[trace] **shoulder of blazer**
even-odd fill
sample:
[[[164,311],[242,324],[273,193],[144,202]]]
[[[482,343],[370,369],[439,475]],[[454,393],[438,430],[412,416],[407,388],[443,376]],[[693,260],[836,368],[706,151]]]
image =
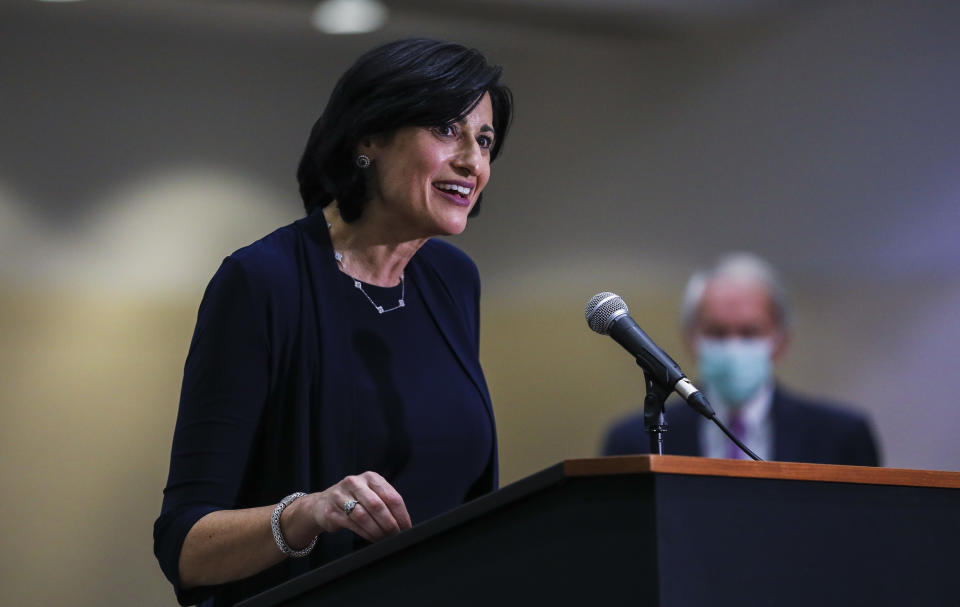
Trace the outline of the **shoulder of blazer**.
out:
[[[467,330],[473,335],[478,329],[479,323],[480,278],[476,265],[464,252],[449,243],[435,239],[431,239],[423,245],[414,258],[417,267],[423,271],[426,279],[433,281],[447,297],[454,302]],[[474,340],[478,338],[478,334],[473,336]]]
[[[866,423],[866,415],[840,404],[828,401],[816,400],[799,396],[787,390],[778,385],[775,390],[773,401],[773,412],[775,423],[784,422],[805,425],[820,425],[824,424],[846,426]]]
[[[475,291],[479,286],[479,274],[476,266],[472,259],[464,252],[448,242],[432,238],[425,243],[415,256],[430,266],[440,277],[443,281],[456,289],[470,288]]]

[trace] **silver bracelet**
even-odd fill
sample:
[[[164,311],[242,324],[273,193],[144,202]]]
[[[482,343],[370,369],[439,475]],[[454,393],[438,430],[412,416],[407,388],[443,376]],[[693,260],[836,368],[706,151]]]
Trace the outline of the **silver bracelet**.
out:
[[[285,508],[291,503],[307,494],[303,492],[296,492],[285,497],[276,507],[273,512],[271,519],[271,525],[273,536],[277,545],[282,552],[287,555],[296,558],[304,557],[310,554],[314,548],[318,539],[316,535],[308,546],[301,550],[295,550],[289,547],[283,536],[280,525],[280,517]]]

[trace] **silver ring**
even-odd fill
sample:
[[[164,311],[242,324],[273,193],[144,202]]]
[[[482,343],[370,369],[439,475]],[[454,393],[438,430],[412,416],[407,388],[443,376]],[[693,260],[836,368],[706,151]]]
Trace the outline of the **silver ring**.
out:
[[[358,504],[357,500],[351,499],[343,504],[342,508],[345,514],[348,516],[350,515]]]

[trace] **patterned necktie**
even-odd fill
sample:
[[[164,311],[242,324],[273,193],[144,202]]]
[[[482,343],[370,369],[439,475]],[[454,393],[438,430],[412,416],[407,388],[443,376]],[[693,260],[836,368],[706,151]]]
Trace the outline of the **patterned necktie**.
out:
[[[728,428],[732,434],[743,442],[746,428],[740,412],[733,412],[728,423]],[[732,459],[746,459],[745,455],[737,445],[733,441],[729,441],[727,449],[727,458]]]

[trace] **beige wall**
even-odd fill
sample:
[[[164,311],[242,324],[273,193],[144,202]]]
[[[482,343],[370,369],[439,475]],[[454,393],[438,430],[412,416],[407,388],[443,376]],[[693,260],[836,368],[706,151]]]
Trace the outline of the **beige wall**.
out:
[[[484,281],[482,357],[497,412],[504,482],[509,482],[564,458],[594,455],[608,422],[635,407],[642,398],[642,374],[616,343],[588,331],[581,312],[590,295],[606,289],[622,294],[642,327],[689,369],[677,332],[677,305],[686,275],[724,249],[750,248],[771,258],[795,292],[798,332],[780,376],[793,387],[854,404],[873,417],[888,465],[960,470],[957,361],[960,300],[957,181],[960,92],[956,4],[890,1],[862,10],[859,3],[823,3],[796,13],[768,13],[756,19],[611,35],[594,24],[584,31],[406,15],[384,33],[343,40],[318,37],[292,18],[262,19],[215,6],[187,23],[162,11],[109,13],[83,2],[63,12],[0,8],[0,114],[4,122],[0,148],[0,477],[3,488],[0,583],[6,603],[27,605],[174,604],[151,552],[152,523],[159,509],[183,361],[203,287],[224,255],[300,214],[292,173],[306,132],[328,93],[332,79],[362,48],[409,33],[457,37],[487,50],[503,65],[517,96],[517,122],[503,158],[495,168],[484,211],[456,241],[478,262]]]

